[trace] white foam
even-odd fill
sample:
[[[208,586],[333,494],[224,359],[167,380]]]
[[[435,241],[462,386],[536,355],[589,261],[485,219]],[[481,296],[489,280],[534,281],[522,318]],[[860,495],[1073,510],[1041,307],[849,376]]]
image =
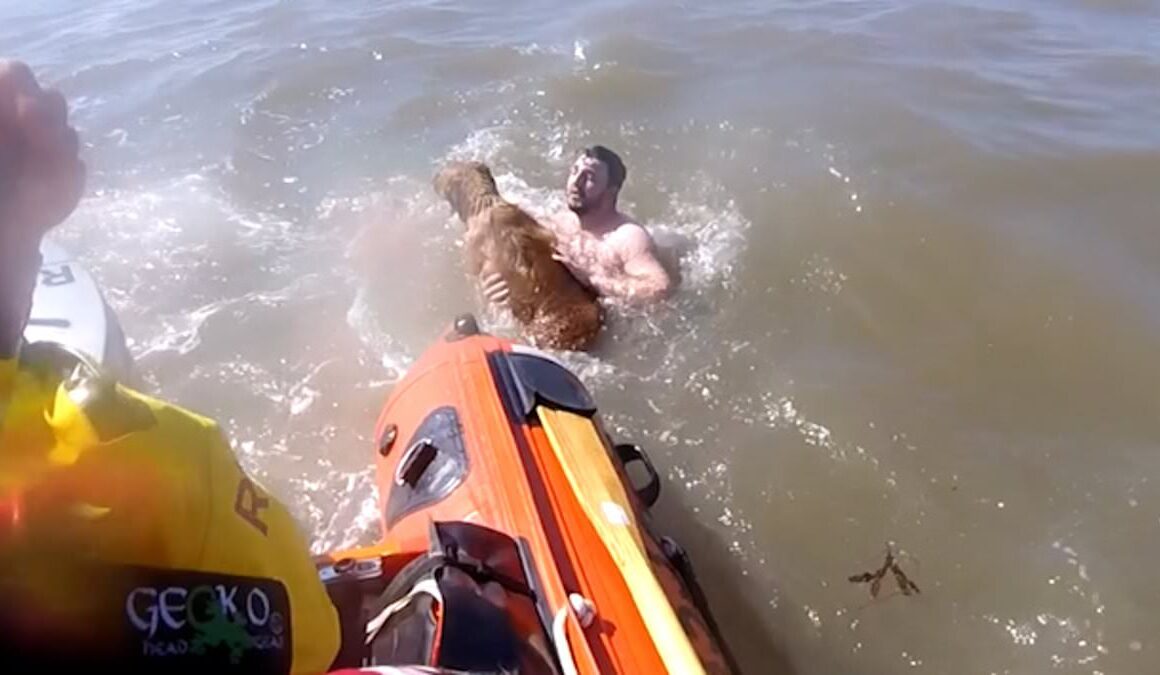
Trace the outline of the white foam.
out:
[[[496,156],[512,147],[513,142],[505,132],[505,127],[501,125],[480,128],[473,132],[462,142],[452,147],[444,158],[449,161],[492,161]]]
[[[589,45],[588,40],[578,39],[573,42],[573,59],[576,64],[581,65],[586,64],[588,59],[586,49]]]
[[[694,177],[691,189],[672,194],[668,212],[656,224],[645,223],[653,232],[659,246],[680,250],[683,279],[686,289],[703,290],[716,285],[732,288],[735,275],[735,264],[745,245],[750,223],[741,213],[724,188],[708,176],[702,174]]]
[[[373,305],[369,300],[368,288],[364,286],[358,289],[346,316],[347,323],[356,333],[362,343],[368,346],[378,354],[380,362],[389,383],[394,384],[400,380],[413,363],[414,357],[397,339],[379,325]]]
[[[320,490],[326,490],[334,494],[343,495],[338,504],[331,508],[329,514],[316,507],[310,508],[314,535],[311,545],[311,552],[316,555],[354,547],[371,545],[378,539],[380,514],[377,487],[375,483],[373,466],[362,471],[344,474],[333,474],[302,489],[307,494]],[[342,486],[336,491],[335,484],[340,482]]]

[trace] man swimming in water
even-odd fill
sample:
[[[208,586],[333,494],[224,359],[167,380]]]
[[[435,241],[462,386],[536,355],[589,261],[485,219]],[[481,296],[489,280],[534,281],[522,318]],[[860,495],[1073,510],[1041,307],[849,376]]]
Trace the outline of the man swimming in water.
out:
[[[577,279],[590,287],[600,296],[633,304],[646,304],[661,300],[672,290],[673,280],[657,258],[655,242],[644,228],[617,208],[618,197],[627,175],[624,163],[616,153],[604,146],[596,145],[583,150],[571,168],[565,188],[567,209],[556,214],[543,224],[555,234],[557,241],[557,260],[565,264]],[[503,304],[509,291],[499,275],[493,275],[484,282],[484,294],[490,301]]]

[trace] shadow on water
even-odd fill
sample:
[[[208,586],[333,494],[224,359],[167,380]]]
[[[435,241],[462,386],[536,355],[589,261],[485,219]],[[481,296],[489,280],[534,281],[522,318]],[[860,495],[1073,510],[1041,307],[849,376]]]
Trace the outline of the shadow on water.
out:
[[[697,521],[689,507],[674,496],[678,487],[663,481],[668,497],[661,500],[652,512],[653,529],[659,534],[673,537],[688,553],[698,582],[707,597],[712,615],[740,672],[745,675],[797,675],[781,640],[768,629],[770,623],[761,605],[764,594],[754,587],[752,577],[744,574],[741,564],[731,552],[727,543],[719,532]]]

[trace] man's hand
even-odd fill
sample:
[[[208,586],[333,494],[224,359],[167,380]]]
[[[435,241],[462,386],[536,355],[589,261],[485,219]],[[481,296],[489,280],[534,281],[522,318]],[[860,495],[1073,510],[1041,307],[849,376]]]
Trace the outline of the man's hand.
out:
[[[0,60],[0,251],[26,255],[35,252],[43,235],[70,215],[78,203],[84,186],[85,167],[78,156],[79,144],[76,131],[69,125],[67,103],[58,91],[42,89],[28,66],[21,62]]]
[[[500,273],[492,273],[482,279],[482,290],[484,297],[494,304],[502,306],[506,306],[507,301],[510,295],[510,290]]]
[[[600,270],[605,268],[595,258],[591,258],[588,265],[583,261],[579,261],[557,248],[552,255],[552,259],[557,262],[562,264],[568,271],[574,277],[582,284],[586,286],[593,286],[593,276],[600,276]]]

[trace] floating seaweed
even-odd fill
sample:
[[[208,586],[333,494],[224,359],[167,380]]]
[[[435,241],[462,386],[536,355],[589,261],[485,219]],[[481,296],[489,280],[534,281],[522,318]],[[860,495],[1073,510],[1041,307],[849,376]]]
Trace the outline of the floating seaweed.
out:
[[[872,598],[877,598],[881,589],[882,582],[888,573],[892,575],[901,593],[907,596],[921,593],[919,587],[908,577],[898,563],[892,546],[889,542],[886,547],[885,558],[881,567],[874,571],[866,572],[848,577],[848,581],[852,583],[870,583],[870,594]]]

